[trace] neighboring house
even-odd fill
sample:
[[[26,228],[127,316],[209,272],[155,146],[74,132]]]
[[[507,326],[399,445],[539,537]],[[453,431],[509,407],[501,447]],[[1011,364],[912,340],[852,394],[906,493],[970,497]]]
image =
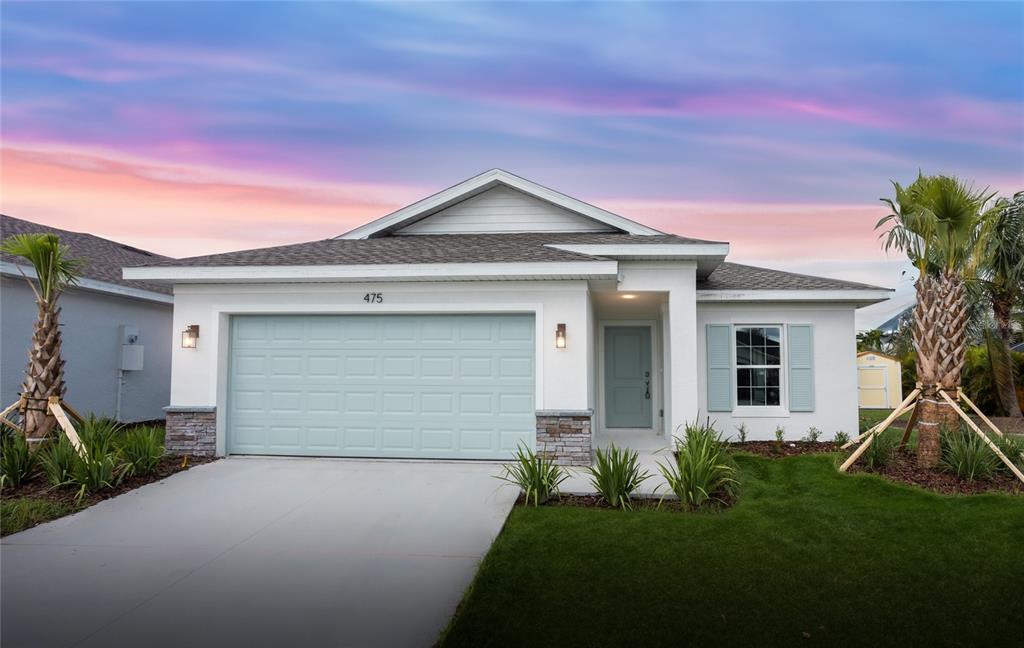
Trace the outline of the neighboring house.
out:
[[[85,261],[79,282],[62,295],[59,302],[67,403],[80,412],[115,417],[124,422],[161,419],[170,394],[172,293],[168,285],[126,280],[122,276],[122,266],[170,259],[93,235],[62,230],[4,215],[0,217],[0,238],[27,233],[54,233],[70,248],[71,256]],[[0,259],[0,312],[2,316],[2,345],[0,349],[0,382],[2,386],[2,407],[18,400],[37,313],[34,295],[24,276],[35,277],[33,269],[24,259],[4,254]]]
[[[176,345],[168,428],[169,447],[180,452],[481,459],[508,459],[520,444],[546,450],[565,463],[589,463],[591,447],[609,441],[668,445],[671,435],[686,423],[709,415],[725,431],[746,422],[752,439],[769,439],[778,425],[795,439],[813,425],[830,435],[839,430],[855,432],[858,424],[854,309],[888,298],[887,289],[724,262],[730,245],[666,234],[500,170],[491,170],[333,239],[126,267],[126,279],[174,284]],[[199,335],[183,349],[187,327]]]
[[[916,304],[916,298],[913,293],[907,294],[894,293],[888,301],[857,310],[857,331],[861,332],[875,330],[879,330],[888,335],[892,334],[898,331],[903,323],[911,319],[913,310]]]
[[[857,353],[858,386],[859,394],[859,407],[864,408],[894,409],[903,401],[901,361],[897,358],[877,351],[865,351]]]

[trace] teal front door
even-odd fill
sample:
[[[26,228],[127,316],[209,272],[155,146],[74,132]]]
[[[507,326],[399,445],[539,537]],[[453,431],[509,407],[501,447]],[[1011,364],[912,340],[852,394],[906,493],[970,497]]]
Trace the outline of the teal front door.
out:
[[[644,326],[610,326],[605,328],[604,363],[604,386],[605,428],[652,428],[652,371],[651,328]]]

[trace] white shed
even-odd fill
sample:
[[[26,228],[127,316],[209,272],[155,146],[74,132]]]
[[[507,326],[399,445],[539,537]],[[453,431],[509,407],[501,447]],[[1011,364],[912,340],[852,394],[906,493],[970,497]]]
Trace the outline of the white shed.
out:
[[[902,391],[901,366],[899,359],[876,351],[864,351],[857,354],[859,408],[886,409],[892,409],[899,405],[903,399]]]

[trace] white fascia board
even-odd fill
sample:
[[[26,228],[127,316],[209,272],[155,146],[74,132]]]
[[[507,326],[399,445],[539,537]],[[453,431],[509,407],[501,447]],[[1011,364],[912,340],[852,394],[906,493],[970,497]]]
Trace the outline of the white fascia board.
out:
[[[243,282],[270,282],[375,281],[515,280],[524,279],[613,278],[617,276],[618,266],[616,261],[581,261],[575,262],[407,264],[328,265],[306,266],[211,266],[199,267],[165,266],[124,268],[125,279],[147,281],[165,281],[178,283]]]
[[[625,259],[694,259],[714,257],[726,257],[729,252],[729,243],[694,243],[692,244],[547,244],[545,247],[586,255]]]
[[[866,305],[883,301],[889,298],[893,291],[888,289],[836,289],[832,290],[697,290],[697,302],[845,302]]]
[[[502,184],[563,208],[634,235],[658,235],[664,233],[626,218],[576,199],[500,169],[492,169],[419,201],[336,237],[340,239],[364,239],[384,230],[388,230],[441,210],[497,185]]]
[[[173,296],[168,294],[115,284],[108,282],[82,277],[77,280],[71,289],[81,289],[123,297],[169,304],[173,304]],[[0,265],[0,274],[15,277],[27,277],[33,279],[37,278],[34,268],[2,261]]]

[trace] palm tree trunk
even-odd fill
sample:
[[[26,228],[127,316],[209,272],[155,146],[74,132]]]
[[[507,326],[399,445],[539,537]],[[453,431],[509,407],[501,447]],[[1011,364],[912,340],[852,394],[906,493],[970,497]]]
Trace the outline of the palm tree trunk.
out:
[[[56,424],[56,420],[48,410],[48,398],[52,396],[63,397],[66,389],[63,372],[64,362],[61,357],[61,335],[59,327],[59,318],[60,310],[49,303],[38,301],[38,315],[34,327],[33,339],[22,395],[25,401],[22,411],[26,438],[44,438],[49,436]]]
[[[991,296],[991,302],[1004,357],[1010,360],[998,366],[1005,366],[1004,375],[996,380],[998,393],[1001,403],[1008,416],[1017,418],[1024,417],[1016,389],[1013,363],[1011,353],[1012,333],[1011,322],[1013,303],[1012,296],[1008,295],[1004,291],[996,289]],[[997,367],[997,363],[993,363],[993,367]]]
[[[939,300],[938,341],[938,377],[943,390],[955,393],[960,384],[966,357],[967,326],[968,318],[965,282],[960,275],[947,271],[938,279],[937,286]]]
[[[957,415],[939,394],[939,386],[947,372],[941,367],[955,361],[949,360],[951,347],[943,339],[949,327],[945,311],[949,306],[944,298],[950,287],[946,284],[945,277],[940,278],[924,275],[915,284],[917,300],[914,312],[913,345],[917,354],[917,380],[922,386],[922,396],[917,406],[918,412],[917,424],[918,438],[917,462],[919,467],[930,469],[937,465],[941,457],[940,429],[957,421]]]

